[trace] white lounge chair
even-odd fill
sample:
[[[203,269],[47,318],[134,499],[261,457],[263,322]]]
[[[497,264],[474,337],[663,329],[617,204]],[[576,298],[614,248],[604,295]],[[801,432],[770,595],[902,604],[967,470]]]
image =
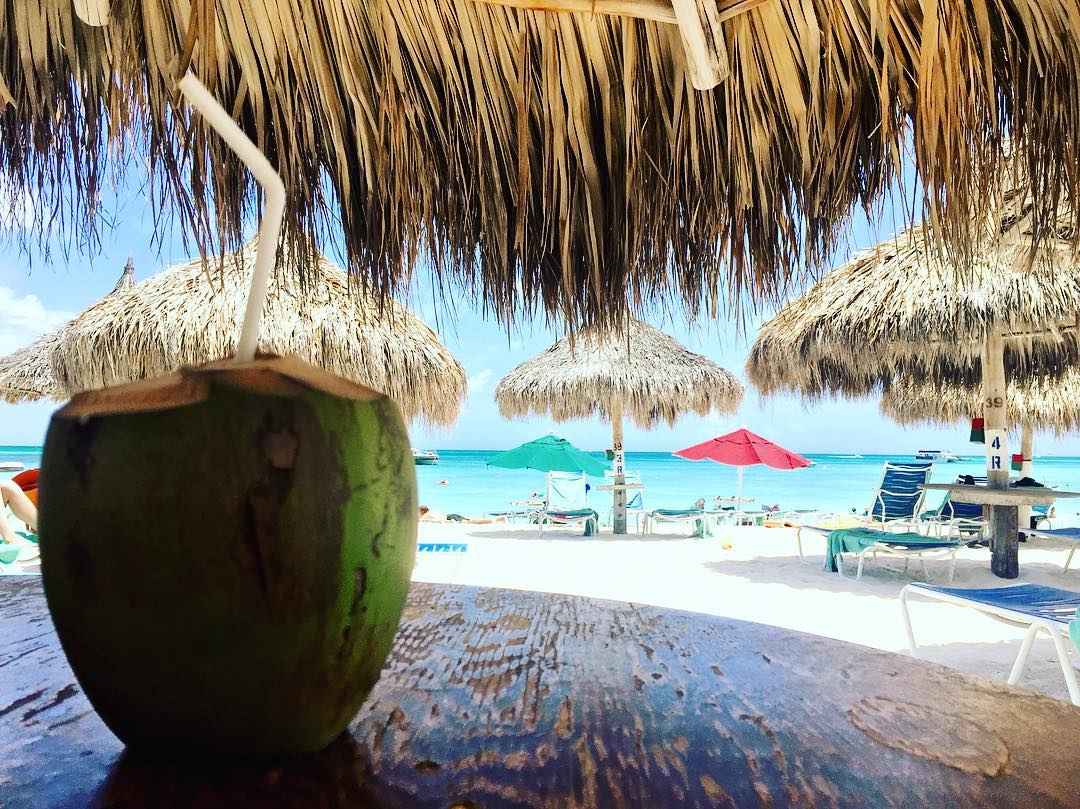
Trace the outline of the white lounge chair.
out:
[[[582,473],[553,472],[547,474],[547,492],[543,509],[538,513],[538,525],[541,536],[546,524],[566,526],[582,526],[584,535],[591,536],[598,528],[599,514],[589,507],[586,476]]]
[[[1063,566],[1063,571],[1068,572],[1070,565],[1077,550],[1080,545],[1080,528],[1070,527],[1054,529],[1023,529],[1019,531],[1027,537],[1064,541],[1070,545],[1067,557]]]
[[[807,531],[827,538],[833,524],[855,522],[863,526],[886,531],[899,531],[912,530],[919,522],[919,516],[925,497],[925,491],[920,487],[929,481],[932,468],[932,463],[900,463],[886,462],[883,466],[882,477],[869,507],[863,514],[845,513],[841,512],[829,515],[822,515],[822,522],[816,525],[802,524],[795,530],[799,556],[803,558],[802,532]]]
[[[690,524],[694,526],[693,536],[701,538],[712,535],[708,525],[709,514],[704,507],[705,503],[704,498],[699,498],[691,509],[654,509],[648,512],[646,518],[646,532],[651,533],[658,523]]]
[[[1041,632],[1045,632],[1053,641],[1072,704],[1080,706],[1080,687],[1068,654],[1069,622],[1076,616],[1080,603],[1080,593],[1036,584],[1021,584],[992,588],[949,588],[920,583],[906,585],[900,595],[900,605],[911,656],[918,656],[907,600],[912,595],[967,607],[1009,624],[1028,629],[1008,679],[1008,684],[1015,685],[1022,675],[1034,639]]]

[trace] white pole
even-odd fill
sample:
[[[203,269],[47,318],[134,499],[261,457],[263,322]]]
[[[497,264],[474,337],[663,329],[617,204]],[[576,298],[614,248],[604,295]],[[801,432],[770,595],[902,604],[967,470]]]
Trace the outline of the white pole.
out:
[[[743,466],[739,465],[737,468],[738,483],[737,490],[737,496],[736,515],[741,515],[743,512]],[[736,522],[740,522],[738,516]]]
[[[179,88],[192,105],[246,165],[264,192],[265,204],[260,229],[253,276],[236,356],[237,362],[251,362],[255,357],[262,314],[265,303],[269,280],[278,245],[285,204],[285,188],[279,175],[258,147],[252,142],[194,74],[189,72],[178,83]]]
[[[1032,473],[1033,444],[1034,432],[1033,425],[1026,418],[1021,425],[1021,449],[1022,461],[1019,476],[1024,477],[1031,477]],[[1027,530],[1030,524],[1031,506],[1021,506],[1018,513],[1018,525],[1021,530]]]

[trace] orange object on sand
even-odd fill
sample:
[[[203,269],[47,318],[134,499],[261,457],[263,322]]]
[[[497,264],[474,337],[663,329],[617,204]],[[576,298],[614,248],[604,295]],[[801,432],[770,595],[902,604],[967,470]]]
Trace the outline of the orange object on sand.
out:
[[[11,480],[21,488],[31,502],[36,506],[38,505],[38,480],[40,469],[35,468],[26,470],[14,476]]]

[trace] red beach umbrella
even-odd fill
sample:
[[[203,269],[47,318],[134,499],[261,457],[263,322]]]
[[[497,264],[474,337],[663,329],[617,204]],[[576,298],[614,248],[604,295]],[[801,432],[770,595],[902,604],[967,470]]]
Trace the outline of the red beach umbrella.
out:
[[[794,469],[807,467],[812,463],[807,459],[745,429],[741,429],[710,439],[699,444],[674,452],[676,456],[695,461],[708,459],[717,462],[738,467],[738,483],[737,508],[741,510],[742,496],[742,479],[744,466],[763,464],[776,469]]]

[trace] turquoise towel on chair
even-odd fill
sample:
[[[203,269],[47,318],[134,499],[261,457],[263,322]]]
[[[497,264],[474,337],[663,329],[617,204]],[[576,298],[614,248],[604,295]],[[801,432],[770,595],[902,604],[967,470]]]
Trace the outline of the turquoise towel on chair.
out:
[[[893,533],[868,528],[835,529],[828,534],[828,546],[825,558],[824,570],[837,573],[836,555],[843,552],[856,553],[880,542],[910,548],[920,548],[929,549],[954,547],[957,543],[953,541],[944,541],[939,538],[927,536],[913,532]]]
[[[1069,624],[1069,630],[1070,638],[1072,641],[1078,652],[1080,652],[1080,609],[1078,609],[1075,617]]]
[[[587,516],[590,518],[584,522],[585,529],[583,536],[592,536],[597,534],[599,514],[594,510],[590,508],[584,508],[586,509],[562,510],[557,511],[549,509],[545,513],[550,516],[557,518],[578,518]]]
[[[22,545],[4,543],[0,543],[0,564],[10,564],[16,561],[22,547]]]
[[[709,525],[707,518],[703,517],[695,521],[695,531],[690,535],[694,538],[705,538],[712,537],[713,533]]]

